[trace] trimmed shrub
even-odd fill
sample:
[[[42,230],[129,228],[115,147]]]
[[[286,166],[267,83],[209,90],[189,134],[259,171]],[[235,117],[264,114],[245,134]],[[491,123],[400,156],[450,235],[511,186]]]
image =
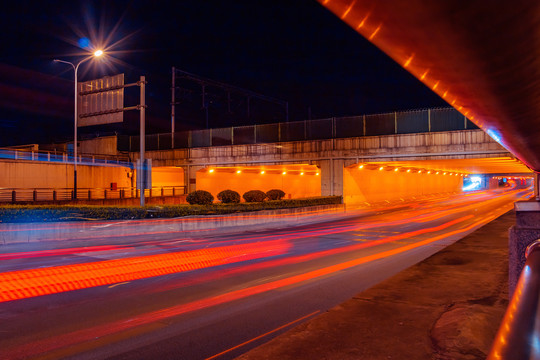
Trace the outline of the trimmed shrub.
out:
[[[270,200],[280,200],[285,197],[285,192],[279,189],[273,189],[266,192],[266,197]]]
[[[214,199],[214,198],[211,193],[208,192],[203,190],[196,190],[187,195],[186,200],[189,204],[194,205],[194,204],[201,205],[205,205],[212,204]]]
[[[217,194],[218,201],[219,200],[223,203],[239,203],[240,201],[240,196],[238,192],[231,190],[224,190]]]
[[[243,197],[246,202],[262,202],[266,199],[266,194],[262,191],[258,190],[252,190],[243,194]]]

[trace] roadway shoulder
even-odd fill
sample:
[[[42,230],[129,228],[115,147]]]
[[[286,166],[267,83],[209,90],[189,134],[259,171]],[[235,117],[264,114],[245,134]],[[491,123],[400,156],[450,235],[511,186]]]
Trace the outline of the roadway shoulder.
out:
[[[359,294],[350,300],[254,349],[238,358],[242,360],[291,359],[485,359],[508,303],[508,228],[515,223],[515,214],[512,210],[438,253],[383,282]]]

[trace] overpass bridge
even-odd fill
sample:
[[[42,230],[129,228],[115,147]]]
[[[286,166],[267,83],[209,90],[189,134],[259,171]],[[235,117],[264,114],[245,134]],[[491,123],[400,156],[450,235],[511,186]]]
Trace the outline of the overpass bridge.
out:
[[[173,143],[171,134],[146,135],[147,157],[152,159],[152,173],[154,193],[167,193],[166,189],[175,189],[189,192],[199,189],[208,190],[215,196],[222,190],[231,189],[241,193],[255,189],[266,191],[275,188],[283,189],[289,197],[342,195],[347,203],[384,201],[434,193],[461,191],[463,180],[471,174],[483,174],[485,187],[489,184],[488,178],[497,174],[527,174],[531,172],[496,141],[451,107],[379,114],[193,131],[175,134]],[[78,161],[81,167],[81,187],[90,189],[88,199],[98,196],[111,186],[108,197],[122,197],[120,192],[134,194],[135,178],[132,164],[139,156],[139,137],[117,136],[80,141],[80,156]],[[12,190],[18,187],[43,189],[59,187],[65,190],[71,187],[70,164],[74,161],[68,155],[54,156],[37,152],[12,151],[0,161],[0,169],[5,175],[0,182],[0,187],[8,190],[0,198],[13,199]],[[89,154],[104,154],[129,161],[102,164],[108,166],[102,170],[95,156]],[[32,190],[32,198],[43,198],[37,190]],[[30,174],[47,173],[47,177],[36,178]]]
[[[380,169],[393,170],[392,177],[383,181],[389,186],[397,181],[399,175],[411,177],[411,173],[427,175],[457,174],[460,178],[473,174],[531,173],[529,169],[516,160],[507,150],[453,108],[439,108],[350,117],[192,131],[175,135],[175,149],[171,148],[171,134],[147,135],[147,157],[152,159],[154,168],[169,169],[177,178],[182,176],[187,190],[205,189],[216,195],[220,191],[229,188],[241,193],[254,189],[268,190],[274,187],[283,188],[291,197],[325,195],[343,195],[347,201],[354,198],[359,189],[358,178],[379,177],[388,172],[374,173],[369,170]],[[391,197],[400,197],[424,194],[428,191],[440,192],[460,191],[461,185],[456,182],[444,185],[444,180],[439,185],[422,189],[397,189]],[[118,137],[118,150],[128,150],[131,159],[138,159],[139,137]],[[385,200],[390,195],[387,189],[366,189],[361,201],[367,200],[366,196],[373,200]],[[355,166],[364,169],[361,175],[354,171]],[[414,179],[416,183],[436,180]],[[374,192],[381,195],[373,197]]]

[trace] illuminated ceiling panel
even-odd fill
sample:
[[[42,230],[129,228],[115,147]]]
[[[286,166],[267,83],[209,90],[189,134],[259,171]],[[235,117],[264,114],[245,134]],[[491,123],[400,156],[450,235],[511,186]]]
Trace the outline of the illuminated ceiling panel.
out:
[[[532,169],[540,172],[540,36],[540,1],[523,0],[507,1],[404,0],[319,0],[322,4],[383,51],[504,146]]]
[[[198,170],[198,172],[219,173],[258,174],[280,174],[284,175],[288,174],[293,175],[320,175],[320,170],[316,165],[302,164],[285,164],[283,165],[266,165],[244,166],[208,166],[204,169]]]
[[[413,169],[422,169],[426,170],[455,172],[471,174],[503,174],[532,173],[532,171],[519,161],[510,157],[503,157],[499,158],[463,159],[431,160],[420,160],[384,162],[362,163],[349,166],[354,167],[363,165],[367,168],[375,169],[384,166],[386,170],[390,171],[396,168]]]

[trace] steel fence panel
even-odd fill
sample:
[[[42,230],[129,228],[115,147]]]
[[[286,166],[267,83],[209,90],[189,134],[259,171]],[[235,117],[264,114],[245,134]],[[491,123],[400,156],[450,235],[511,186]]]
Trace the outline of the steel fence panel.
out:
[[[340,138],[359,137],[363,136],[364,127],[363,122],[363,116],[353,116],[351,117],[341,117],[335,119],[335,124],[336,138]]]
[[[254,144],[255,142],[255,131],[256,127],[254,126],[243,126],[241,127],[234,127],[233,130],[234,134],[233,138],[233,142],[235,145],[246,144]]]
[[[172,147],[172,142],[171,133],[166,133],[162,134],[158,134],[159,140],[159,150],[170,150]]]
[[[311,120],[306,122],[306,140],[311,140],[332,139],[333,129],[332,119],[321,119],[319,120]]]
[[[273,123],[275,124],[270,124],[256,125],[256,143],[272,143],[280,141],[279,128],[279,123]]]
[[[208,130],[197,130],[191,131],[192,141],[191,147],[207,147],[211,146],[210,131],[210,130],[206,129]]]
[[[157,134],[152,134],[150,135],[146,135],[145,140],[146,138],[145,149],[148,151],[159,150],[159,135]]]
[[[366,136],[386,135],[395,134],[395,113],[389,113],[385,114],[365,115]]]
[[[281,130],[280,134],[281,138],[281,142],[298,141],[305,140],[305,121],[297,122],[281,123]]]
[[[418,133],[429,132],[429,117],[428,110],[421,110],[417,111],[398,112],[396,113],[397,123],[397,133],[401,134],[414,133]]]
[[[464,116],[456,110],[452,108],[442,108],[440,109],[434,109],[430,110],[431,126],[431,131],[434,132],[446,131],[459,130],[465,129]]]
[[[188,148],[189,146],[190,131],[184,131],[182,132],[176,132],[174,135],[174,147],[175,149],[184,148]]]
[[[233,128],[230,127],[226,128],[220,128],[212,129],[212,146],[223,146],[232,145],[232,129]]]

